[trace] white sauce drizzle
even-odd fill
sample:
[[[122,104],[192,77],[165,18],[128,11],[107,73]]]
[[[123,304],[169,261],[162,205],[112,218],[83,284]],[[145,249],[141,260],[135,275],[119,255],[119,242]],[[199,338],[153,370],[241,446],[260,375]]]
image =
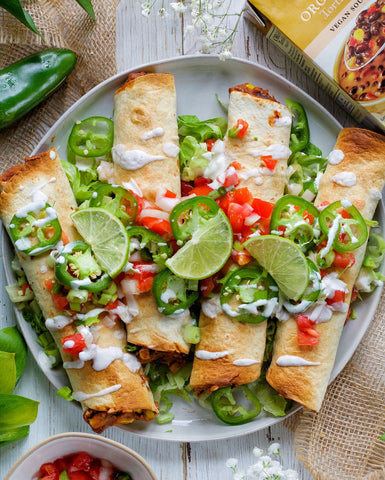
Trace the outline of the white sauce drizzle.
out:
[[[176,157],[179,153],[180,149],[179,146],[171,142],[168,142],[163,145],[163,151],[167,156],[172,157]]]
[[[73,392],[72,397],[76,400],[80,402],[84,401],[90,398],[101,396],[103,396],[114,392],[120,389],[121,388],[121,384],[117,384],[110,387],[108,387],[95,393],[89,394],[85,393],[81,391]]]
[[[213,352],[208,351],[204,350],[198,350],[194,353],[196,357],[202,360],[214,360],[225,357],[226,356],[231,354],[232,352],[229,351]]]
[[[320,362],[315,362],[309,361],[301,357],[292,355],[282,355],[284,356],[280,356],[276,361],[276,365],[283,367],[298,366],[296,367],[305,366],[315,366],[320,365]]]
[[[336,149],[330,152],[327,158],[329,164],[336,165],[340,163],[341,163],[344,158],[344,154],[342,150]]]
[[[274,125],[279,127],[284,126],[291,126],[292,122],[292,117],[287,115],[285,116],[279,117],[275,119],[274,124]]]
[[[234,361],[233,364],[233,365],[238,366],[248,366],[259,363],[261,363],[254,359],[250,359],[244,358],[246,359],[239,359]]]
[[[287,146],[279,144],[273,144],[269,146],[264,150],[254,150],[256,149],[249,150],[249,152],[252,156],[256,157],[267,156],[272,156],[273,159],[288,159],[291,154],[291,151]]]
[[[148,153],[141,150],[127,150],[124,144],[118,144],[112,148],[112,155],[114,163],[127,170],[136,170],[141,168],[147,164],[158,160],[162,160],[166,157],[159,155],[152,155]]]
[[[330,250],[333,244],[338,230],[339,224],[340,219],[342,218],[340,214],[337,214],[337,215],[333,221],[332,225],[329,231],[328,236],[327,245],[320,252],[320,256],[321,258],[325,257]]]
[[[56,152],[52,150],[51,150],[49,154],[49,156],[51,160],[55,160],[57,155],[56,156]]]
[[[72,323],[73,323],[74,319],[73,317],[69,317],[64,315],[59,315],[51,318],[47,318],[45,324],[48,330],[54,331],[57,330],[61,330],[66,326]]]
[[[143,134],[142,136],[142,140],[145,141],[155,137],[159,137],[164,135],[165,132],[163,128],[162,127],[158,127],[154,129]]]
[[[356,175],[352,172],[344,171],[334,175],[330,180],[339,185],[347,187],[351,187],[355,185],[356,185],[357,181],[356,180]]]
[[[63,367],[66,369],[80,369],[84,367],[84,362],[80,360],[77,360],[73,361],[63,362]]]

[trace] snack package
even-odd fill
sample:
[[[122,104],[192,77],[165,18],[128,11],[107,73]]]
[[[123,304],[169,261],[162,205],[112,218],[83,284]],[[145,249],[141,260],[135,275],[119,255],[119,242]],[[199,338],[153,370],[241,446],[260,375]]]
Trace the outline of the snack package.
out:
[[[332,96],[334,100],[350,113],[355,119],[371,128],[385,130],[385,1],[345,0],[318,0],[311,2],[300,0],[289,2],[282,0],[252,0],[248,5],[246,16],[277,46],[303,69],[307,74]]]

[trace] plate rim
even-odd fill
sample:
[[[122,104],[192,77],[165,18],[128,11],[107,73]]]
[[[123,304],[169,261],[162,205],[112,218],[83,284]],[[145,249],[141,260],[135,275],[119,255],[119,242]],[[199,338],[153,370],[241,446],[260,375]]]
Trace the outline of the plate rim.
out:
[[[209,66],[211,62],[222,63],[216,55],[188,55],[184,56],[178,56],[153,62],[149,62],[129,68],[104,80],[87,92],[68,108],[48,130],[33,150],[31,156],[41,152],[61,125],[71,114],[92,96],[109,84],[123,79],[130,73],[142,70],[155,69],[160,66],[171,64],[170,69],[174,65],[197,62],[204,66]],[[187,440],[177,435],[176,438],[168,437],[161,431],[157,433],[126,427],[121,427],[124,431],[153,440],[160,440],[184,442],[188,441],[192,443],[220,440],[247,435],[279,423],[303,407],[296,404],[288,414],[283,417],[270,417],[268,425],[260,426],[249,423],[250,428],[235,432],[232,428],[227,434],[224,430],[224,435],[207,438],[194,438]],[[339,121],[322,105],[299,87],[279,74],[258,63],[240,58],[234,57],[226,62],[232,63],[241,63],[257,71],[262,71],[265,75],[270,76],[300,96],[304,98],[325,116],[332,124],[333,128],[340,129],[344,128]],[[367,326],[362,332],[344,365],[335,372],[333,371],[329,383],[335,379],[353,355],[359,343],[365,334],[370,324],[369,321]],[[22,324],[26,328],[30,327],[24,320],[20,311],[14,308],[19,326],[23,332]],[[37,358],[37,354],[30,349],[37,363],[49,382],[56,386],[47,375]],[[3,252],[5,242],[9,241],[4,228],[2,228],[1,248]],[[3,255],[3,262],[7,283],[12,273],[7,266]],[[377,309],[379,301],[375,304]],[[382,203],[382,212],[384,207]]]

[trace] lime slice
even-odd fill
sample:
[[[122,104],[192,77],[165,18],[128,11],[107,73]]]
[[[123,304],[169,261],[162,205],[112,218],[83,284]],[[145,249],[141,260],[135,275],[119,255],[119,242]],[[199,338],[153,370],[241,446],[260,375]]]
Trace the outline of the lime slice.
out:
[[[226,262],[232,252],[233,234],[231,226],[225,214],[220,209],[216,216],[211,218],[194,232],[191,239],[166,262],[169,269],[176,275],[183,278],[198,280],[206,278],[212,275],[221,269]]]
[[[245,244],[245,247],[249,252],[258,262],[274,279],[278,287],[289,299],[298,300],[304,292],[308,284],[309,278],[308,264],[304,255],[300,248],[294,243],[288,239],[271,235],[264,235],[250,238]]]
[[[97,260],[102,268],[112,277],[116,276],[120,272],[127,262],[129,251],[129,238],[126,230],[122,222],[115,216],[106,210],[101,208],[87,208],[76,211],[71,215],[74,225],[86,242],[90,245]]]

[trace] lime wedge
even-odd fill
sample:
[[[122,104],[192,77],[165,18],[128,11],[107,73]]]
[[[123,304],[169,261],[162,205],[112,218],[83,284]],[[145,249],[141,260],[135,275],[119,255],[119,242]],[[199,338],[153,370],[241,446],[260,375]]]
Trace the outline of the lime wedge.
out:
[[[221,209],[216,216],[211,218],[194,232],[191,239],[179,250],[170,258],[166,262],[167,267],[176,275],[183,278],[198,280],[206,278],[212,275],[221,269],[229,257],[232,251],[233,235],[232,229],[228,219]]]
[[[71,217],[76,228],[85,241],[90,245],[97,260],[102,268],[112,277],[116,276],[120,272],[127,262],[129,251],[129,238],[126,230],[122,222],[115,216],[106,210],[101,208],[86,208],[74,212]]]
[[[250,238],[244,245],[249,252],[258,262],[274,279],[278,287],[289,299],[298,300],[304,292],[308,284],[309,278],[308,264],[304,255],[300,248],[294,243],[288,239],[272,235],[265,235]]]

